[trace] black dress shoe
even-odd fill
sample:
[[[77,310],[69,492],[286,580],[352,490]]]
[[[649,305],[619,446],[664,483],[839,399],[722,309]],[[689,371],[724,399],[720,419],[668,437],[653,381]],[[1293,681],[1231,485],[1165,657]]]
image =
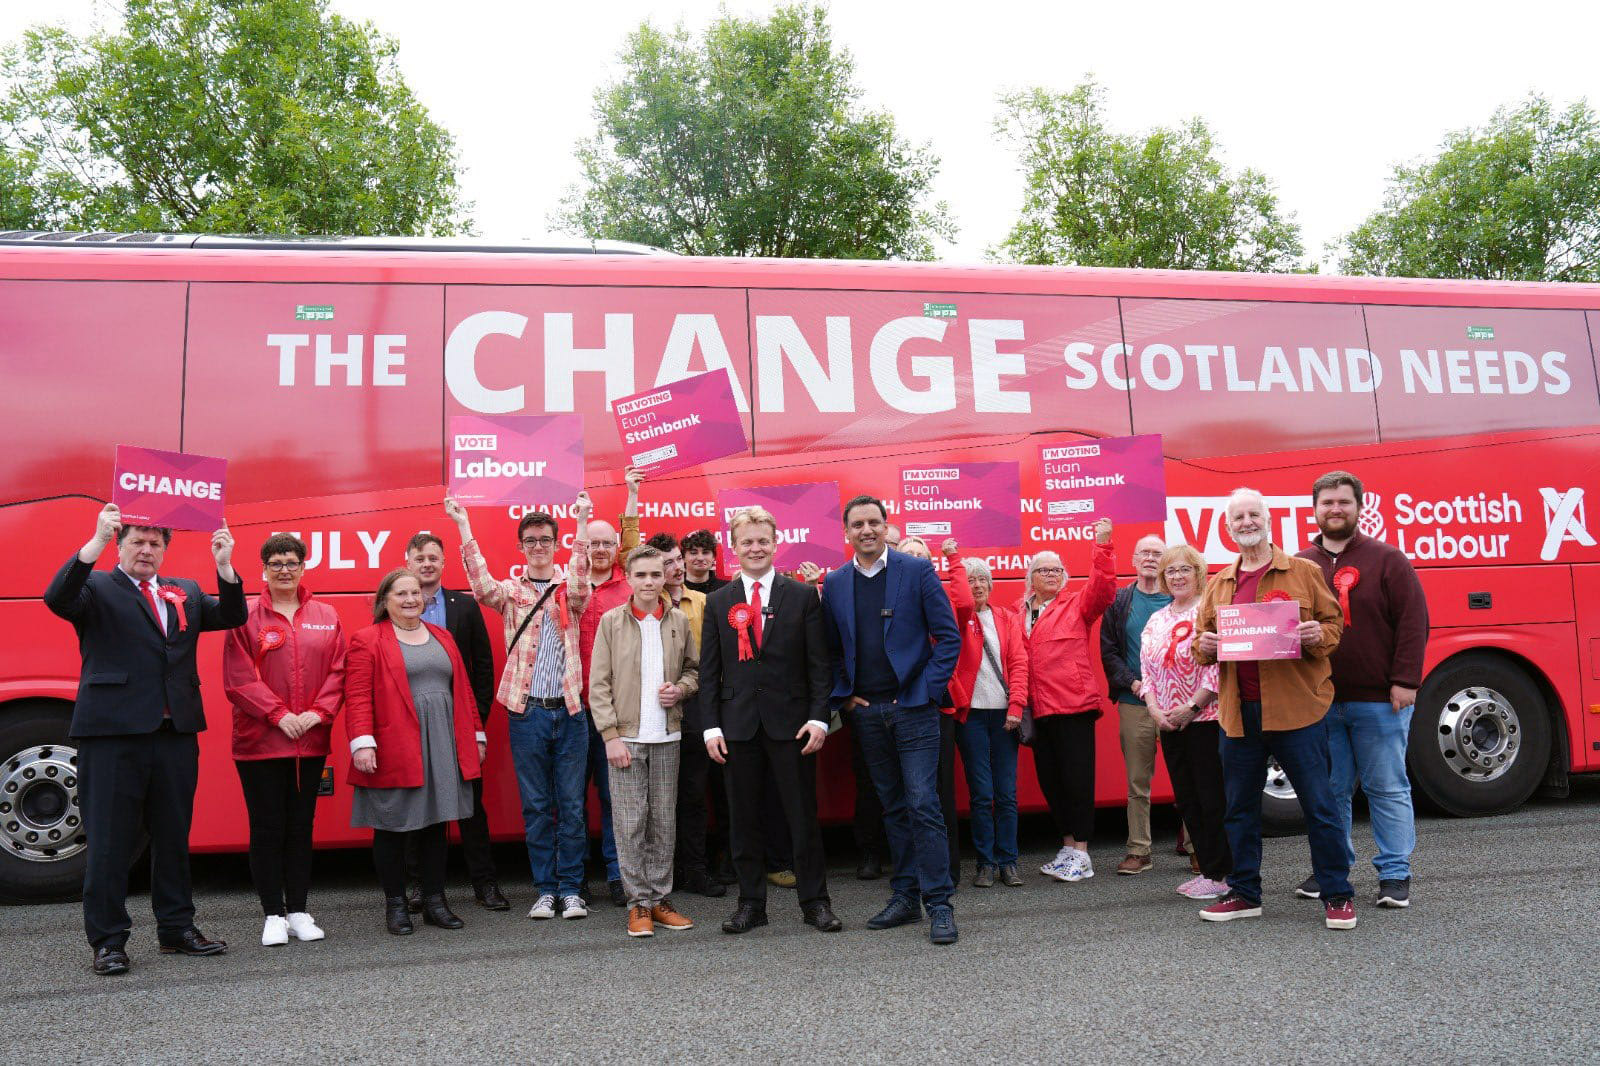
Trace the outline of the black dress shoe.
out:
[[[726,893],[726,887],[722,884],[711,879],[709,875],[703,870],[690,870],[683,873],[677,880],[676,885],[685,891],[713,898],[723,897]]]
[[[919,904],[900,895],[895,895],[879,913],[867,921],[867,928],[876,930],[891,928],[920,921],[922,916]]]
[[[162,935],[158,939],[160,952],[166,954],[176,953],[191,956],[205,956],[226,954],[227,946],[225,941],[208,939],[195,926],[191,926],[180,934],[173,936]]]
[[[856,877],[861,880],[875,880],[881,878],[883,872],[881,858],[873,852],[866,852],[862,856],[857,868]]]
[[[764,905],[741,901],[733,915],[722,924],[723,932],[730,934],[743,934],[755,928],[767,925],[768,920]]]
[[[422,897],[420,885],[413,882],[408,888],[405,901],[409,913],[416,914],[422,911]]]
[[[122,945],[105,945],[95,951],[93,957],[93,972],[99,976],[114,976],[126,974],[129,970],[129,960]]]
[[[629,901],[622,880],[618,878],[607,881],[607,886],[610,900],[613,906],[619,908],[626,907]]]
[[[509,910],[510,904],[501,892],[495,882],[487,882],[474,887],[474,895],[477,903],[486,909],[493,911],[504,911]]]
[[[823,932],[839,932],[842,928],[842,921],[832,912],[828,901],[813,901],[802,905],[803,919],[805,923]]]
[[[465,923],[451,911],[443,893],[424,897],[422,903],[422,917],[425,924],[447,929],[461,929]]]
[[[387,931],[394,935],[411,935],[414,931],[407,898],[403,896],[386,897],[385,923]]]

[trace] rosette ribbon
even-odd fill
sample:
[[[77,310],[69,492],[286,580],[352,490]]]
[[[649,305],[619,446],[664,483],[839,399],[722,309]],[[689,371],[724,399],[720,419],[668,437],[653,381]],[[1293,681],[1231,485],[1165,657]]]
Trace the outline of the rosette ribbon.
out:
[[[738,660],[743,661],[752,659],[754,654],[752,646],[750,633],[754,615],[753,609],[749,603],[738,603],[731,607],[728,614],[728,622],[738,636]]]
[[[1338,595],[1343,614],[1344,624],[1349,627],[1352,623],[1350,608],[1350,591],[1360,580],[1359,570],[1352,566],[1346,566],[1336,571],[1333,577],[1333,583]]]

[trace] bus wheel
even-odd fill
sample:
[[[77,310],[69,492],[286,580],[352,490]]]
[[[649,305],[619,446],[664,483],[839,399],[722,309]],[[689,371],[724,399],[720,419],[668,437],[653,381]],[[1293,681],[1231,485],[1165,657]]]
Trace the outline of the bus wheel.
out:
[[[81,890],[86,860],[86,838],[79,809],[76,747],[67,738],[70,708],[44,701],[27,701],[0,712],[0,902],[25,903],[76,896]]]
[[[1303,814],[1293,786],[1275,758],[1269,758],[1262,799],[1262,831],[1265,836],[1282,836],[1303,834],[1305,830]]]
[[[1534,681],[1521,669],[1500,655],[1470,652],[1450,660],[1430,674],[1419,694],[1409,739],[1408,760],[1413,781],[1430,802],[1456,817],[1505,813],[1521,805],[1533,793],[1546,772],[1551,752],[1552,735],[1549,710]]]

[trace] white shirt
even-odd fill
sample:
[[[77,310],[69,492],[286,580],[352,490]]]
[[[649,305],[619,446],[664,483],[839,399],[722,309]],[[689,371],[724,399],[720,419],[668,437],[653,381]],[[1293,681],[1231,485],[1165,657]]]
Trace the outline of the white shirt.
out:
[[[661,618],[652,613],[637,621],[640,627],[640,718],[637,736],[629,739],[634,743],[652,744],[679,741],[681,733],[668,731],[666,710],[659,703],[659,689],[664,683],[663,645],[661,633]]]
[[[997,673],[991,665],[988,653],[980,656],[978,672],[971,699],[971,707],[981,709],[1005,709],[1008,705],[1008,694],[1005,678]],[[987,607],[977,615],[981,625],[981,634],[986,650],[994,652],[996,662],[1000,661],[1000,644],[992,610]]]
[[[852,561],[855,569],[865,577],[871,578],[886,568],[890,549],[886,547],[870,567],[863,567],[859,560],[859,555],[852,555]]]
[[[147,579],[142,579],[134,576],[119,564],[117,568],[133,583],[142,600],[148,603],[144,590],[137,588],[142,581],[148,580],[151,590],[156,596],[156,602],[161,608],[154,612],[159,627],[164,635],[166,634],[166,618],[165,601],[160,598],[158,575],[153,575]]]
[[[775,577],[775,570],[770,569],[759,578],[753,578],[741,569],[740,578],[744,582],[745,602],[749,603],[753,602],[752,588],[759,585],[761,589],[761,604],[764,612],[770,607],[773,585]],[[771,636],[770,628],[775,616],[764,613],[762,619],[762,636],[763,642]],[[703,739],[707,741],[724,736],[720,727],[713,727],[704,730]],[[812,720],[807,723],[827,731],[828,726],[826,722]]]

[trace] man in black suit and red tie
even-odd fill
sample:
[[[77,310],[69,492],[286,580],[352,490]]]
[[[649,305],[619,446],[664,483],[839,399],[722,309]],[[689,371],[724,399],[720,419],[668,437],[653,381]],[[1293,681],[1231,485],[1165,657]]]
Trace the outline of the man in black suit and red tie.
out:
[[[826,741],[832,673],[819,600],[814,590],[773,571],[777,523],[769,512],[754,506],[734,513],[729,531],[741,574],[708,596],[701,638],[700,713],[708,756],[726,767],[731,814],[731,848],[740,888],[737,910],[723,925],[724,933],[739,934],[767,924],[762,797],[768,779],[776,786],[793,841],[798,895],[805,923],[827,933],[843,927],[831,910],[815,793],[815,755]]]
[[[93,972],[106,977],[128,972],[125,946],[131,923],[125,904],[129,869],[142,830],[149,830],[152,896],[161,952],[200,956],[225,953],[226,943],[206,938],[194,924],[188,845],[198,771],[198,732],[206,728],[195,655],[200,632],[236,628],[247,620],[243,585],[231,564],[233,538],[224,526],[210,539],[219,581],[219,597],[207,596],[195,581],[157,576],[172,532],[165,528],[123,525],[118,507],[108,503],[99,514],[95,533],[53,578],[43,597],[50,610],[71,622],[78,634],[83,669],[69,732],[78,745],[79,794],[88,847],[83,899],[86,934],[94,951]],[[93,565],[114,538],[118,546],[118,565],[110,571],[93,571]]]

